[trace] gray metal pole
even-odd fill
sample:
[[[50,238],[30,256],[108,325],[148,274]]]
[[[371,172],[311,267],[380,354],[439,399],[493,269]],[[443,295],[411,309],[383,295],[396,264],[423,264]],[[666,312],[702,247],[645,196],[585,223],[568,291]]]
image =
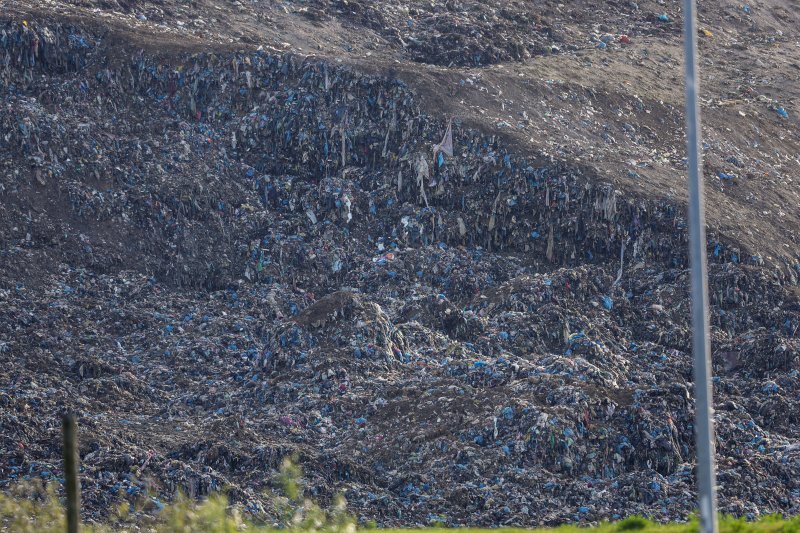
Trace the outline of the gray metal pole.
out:
[[[684,24],[687,138],[689,181],[689,233],[693,334],[694,370],[694,387],[696,403],[696,426],[697,468],[701,525],[701,533],[717,533],[715,454],[709,330],[704,197],[700,149],[701,124],[698,100],[697,51],[697,28],[695,0],[684,0]]]
[[[66,497],[66,517],[67,533],[78,533],[79,529],[80,515],[80,484],[78,475],[79,465],[79,461],[77,441],[77,422],[74,414],[68,413],[63,416],[63,444],[65,487]]]

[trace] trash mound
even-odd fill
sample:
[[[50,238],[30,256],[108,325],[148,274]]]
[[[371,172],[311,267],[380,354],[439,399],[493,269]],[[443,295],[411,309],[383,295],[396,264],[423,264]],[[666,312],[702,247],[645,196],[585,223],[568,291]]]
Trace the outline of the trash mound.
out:
[[[267,520],[277,512],[267,495],[271,474],[284,457],[296,454],[308,476],[305,490],[324,501],[342,490],[359,518],[385,525],[535,525],[615,519],[635,512],[663,520],[683,519],[695,508],[693,413],[685,214],[675,201],[630,195],[579,166],[524,154],[497,135],[424,113],[414,90],[398,80],[319,59],[262,50],[111,58],[102,35],[75,24],[12,19],[2,26],[0,177],[0,370],[0,489],[30,477],[61,482],[58,413],[68,408],[79,413],[84,514],[101,521],[114,501],[128,500],[136,513],[154,513],[179,491],[196,499],[221,490],[256,519]],[[800,266],[778,267],[716,231],[708,232],[721,511],[744,516],[799,512],[800,454],[797,425],[800,319],[797,284]]]
[[[199,0],[190,5],[172,1],[152,2],[141,0],[70,0],[59,6],[47,6],[46,12],[81,13],[86,19],[101,13],[108,19],[117,18],[134,28],[156,27],[158,31],[224,43],[239,41],[251,44],[270,39],[270,47],[286,44],[263,33],[281,34],[280,23],[285,20],[304,24],[309,32],[322,34],[332,27],[336,34],[353,32],[346,40],[335,34],[326,39],[349,53],[355,50],[389,51],[391,56],[414,62],[441,66],[478,68],[510,62],[517,63],[548,55],[572,54],[598,48],[602,50],[624,49],[637,40],[679,38],[682,28],[681,3],[675,0],[664,1],[644,0],[638,2],[618,0],[597,4],[563,4],[554,0],[538,1],[465,0],[442,2],[411,0],[389,0],[381,2],[362,0],[285,0],[281,2],[241,2],[222,5],[206,0]],[[780,4],[757,9],[734,2],[724,2],[707,9],[701,4],[698,11],[704,37],[710,37],[724,27],[748,27],[771,33],[778,26],[794,22],[793,14]],[[752,34],[751,39],[760,40],[761,36]]]
[[[680,25],[665,14],[665,6],[653,3],[658,11],[650,11],[651,6],[622,1],[605,3],[598,9],[613,11],[622,24],[614,28],[592,24],[592,18],[598,15],[554,2],[463,1],[442,3],[401,0],[374,2],[363,0],[309,0],[295,3],[296,12],[316,22],[333,17],[353,26],[370,28],[414,61],[446,66],[468,66],[477,67],[511,61],[521,61],[537,55],[556,54],[564,50],[575,51],[613,42],[624,44],[631,41],[629,35],[637,36],[680,33]],[[673,13],[679,11],[677,4],[669,7]]]

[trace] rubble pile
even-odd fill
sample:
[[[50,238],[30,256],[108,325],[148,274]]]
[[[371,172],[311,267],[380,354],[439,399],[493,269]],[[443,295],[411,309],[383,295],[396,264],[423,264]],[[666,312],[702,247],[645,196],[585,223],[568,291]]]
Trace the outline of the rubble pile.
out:
[[[342,490],[358,517],[385,525],[442,524],[521,525],[590,522],[638,513],[664,520],[684,519],[694,508],[694,439],[685,216],[675,201],[631,196],[574,165],[523,155],[496,136],[424,112],[413,89],[397,80],[314,58],[264,52],[207,52],[166,59],[143,53],[122,59],[110,57],[102,35],[76,24],[13,20],[0,25],[0,358],[0,489],[27,478],[60,481],[59,411],[76,408],[81,426],[82,493],[87,518],[102,519],[110,502],[126,498],[137,512],[153,513],[179,490],[196,498],[224,490],[251,515],[268,520],[274,510],[265,491],[281,458],[296,453],[308,477],[305,489],[323,500]],[[769,512],[798,513],[800,450],[797,431],[800,312],[797,266],[780,269],[737,244],[709,232],[710,285],[722,511],[750,517]],[[395,3],[346,3],[372,21],[388,20]],[[432,36],[448,19],[420,13],[408,31]],[[418,55],[438,64],[462,60],[419,44]],[[471,50],[488,62],[508,60],[510,50]],[[325,15],[337,2],[308,2]]]

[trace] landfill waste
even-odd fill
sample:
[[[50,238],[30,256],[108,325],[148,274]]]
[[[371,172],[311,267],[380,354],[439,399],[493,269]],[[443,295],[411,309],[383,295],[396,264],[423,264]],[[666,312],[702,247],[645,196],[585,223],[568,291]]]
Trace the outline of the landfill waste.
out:
[[[0,28],[0,491],[26,480],[61,481],[58,413],[69,407],[79,414],[83,518],[101,521],[114,501],[128,500],[136,512],[153,512],[180,492],[194,499],[224,492],[256,519],[271,520],[277,513],[263,493],[284,458],[296,455],[308,478],[304,489],[324,503],[341,491],[360,520],[386,525],[549,525],[567,522],[591,523],[640,513],[661,521],[684,519],[695,509],[693,409],[685,211],[676,197],[629,194],[577,162],[528,154],[501,134],[425,110],[416,89],[398,78],[322,57],[257,48],[114,55],[111,36],[78,22],[8,16]],[[709,278],[721,512],[747,517],[800,511],[800,287],[800,248],[789,249],[782,264],[712,228],[708,232]],[[366,27],[399,28],[416,61],[475,66],[514,59],[513,49],[487,37],[505,26],[497,18],[475,28],[459,20],[462,10],[489,13],[489,3],[461,2],[423,4],[406,13],[401,2],[318,2],[291,3],[315,22],[358,17]],[[709,179],[735,187],[755,178],[741,157],[711,157],[720,145],[708,146]],[[635,45],[643,33],[626,27],[599,29],[585,47]],[[464,35],[460,46],[440,50],[444,36]],[[657,22],[651,11],[630,7],[644,21]],[[157,13],[139,11],[133,18],[159,21]],[[656,135],[628,126],[631,137]]]
[[[371,29],[414,61],[445,66],[465,66],[478,67],[510,61],[522,61],[533,57],[589,48],[591,44],[581,32],[569,27],[568,21],[590,22],[588,13],[566,8],[556,2],[548,2],[537,5],[520,2],[466,0],[457,2],[409,2],[405,0],[390,0],[379,2],[367,0],[310,0],[296,3],[296,11],[315,21],[330,19]],[[606,6],[595,5],[595,17],[598,10],[614,12],[620,22],[616,32],[639,36],[654,36],[676,31],[656,24],[635,2],[613,2]]]

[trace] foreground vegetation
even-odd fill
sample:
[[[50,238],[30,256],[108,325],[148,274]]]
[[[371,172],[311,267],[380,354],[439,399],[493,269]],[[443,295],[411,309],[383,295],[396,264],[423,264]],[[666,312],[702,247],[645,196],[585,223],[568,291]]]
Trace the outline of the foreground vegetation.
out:
[[[356,529],[355,523],[340,510],[324,512],[313,504],[305,502],[293,512],[289,521],[270,526],[259,526],[246,521],[236,509],[231,509],[223,497],[213,497],[203,503],[195,504],[184,500],[165,508],[154,521],[134,524],[128,520],[124,512],[118,512],[115,526],[101,525],[83,525],[81,531],[95,533],[131,531],[144,531],[162,533],[230,533],[243,531],[259,533],[273,533],[278,530],[300,533],[354,533]],[[64,531],[65,518],[63,508],[56,498],[52,496],[40,501],[0,494],[0,529],[22,533],[60,533]],[[582,528],[575,526],[564,526],[548,530],[530,530],[507,528],[494,530],[462,529],[462,533],[475,533],[483,531],[494,533],[534,533],[538,531],[553,533],[611,533],[635,531],[639,533],[694,533],[699,531],[699,523],[695,520],[679,524],[658,524],[634,515],[616,523],[603,523],[592,528]],[[800,533],[800,518],[786,520],[776,516],[769,516],[754,522],[722,516],[720,524],[720,533]],[[453,531],[443,528],[426,528],[418,531],[428,533]],[[382,530],[382,533],[406,533],[410,530]]]
[[[243,531],[259,533],[272,533],[279,531],[297,533],[356,533],[356,522],[347,512],[344,498],[336,498],[331,509],[325,510],[302,494],[299,469],[287,460],[281,468],[277,480],[282,496],[275,498],[276,522],[268,525],[258,525],[244,519],[239,509],[229,505],[224,495],[214,496],[200,503],[181,498],[175,503],[159,509],[155,518],[132,516],[129,502],[124,502],[110,514],[109,525],[84,524],[81,530],[85,533],[105,533],[135,531],[144,531],[156,533],[230,533]],[[18,533],[62,533],[65,529],[65,512],[53,486],[19,485],[8,493],[0,493],[0,530]],[[616,533],[621,532],[654,533],[694,533],[699,531],[699,523],[695,518],[685,523],[658,524],[635,515],[614,523],[602,523],[589,529],[569,525],[547,530],[531,530],[508,528],[490,530],[462,529],[461,533],[491,532],[496,533],[534,533],[538,531],[552,533]],[[720,533],[800,533],[800,517],[785,519],[779,516],[767,516],[752,522],[731,517],[720,517]],[[452,529],[435,527],[416,530],[427,533],[446,532]],[[407,533],[415,530],[387,529],[381,533]]]

